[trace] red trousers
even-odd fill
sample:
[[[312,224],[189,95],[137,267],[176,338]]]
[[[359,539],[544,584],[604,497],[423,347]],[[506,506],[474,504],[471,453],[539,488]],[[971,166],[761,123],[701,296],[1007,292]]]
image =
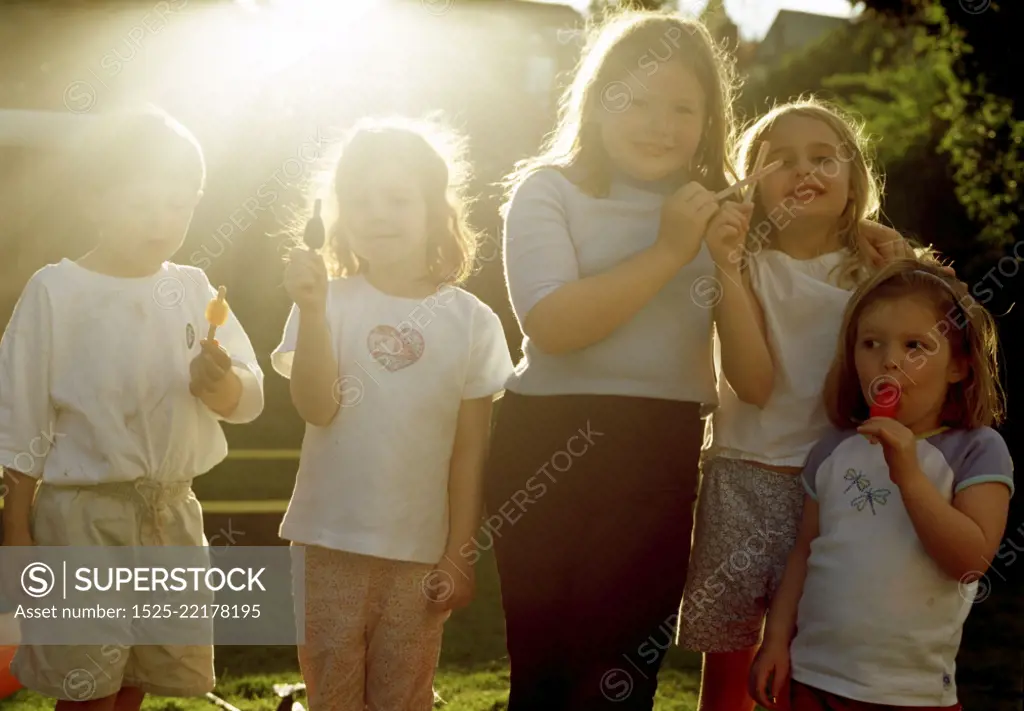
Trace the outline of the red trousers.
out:
[[[963,711],[962,705],[958,703],[952,706],[936,707],[907,707],[878,704],[849,700],[824,691],[807,686],[795,680],[791,683],[790,707],[789,711],[899,711],[906,709],[916,711]]]

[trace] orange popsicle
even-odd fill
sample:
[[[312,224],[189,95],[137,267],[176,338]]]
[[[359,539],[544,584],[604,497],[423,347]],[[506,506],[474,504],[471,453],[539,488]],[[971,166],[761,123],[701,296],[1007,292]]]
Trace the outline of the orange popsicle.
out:
[[[210,325],[207,340],[214,342],[216,329],[217,327],[222,326],[226,323],[230,311],[229,306],[225,299],[226,293],[226,287],[222,286],[219,288],[217,297],[211,300],[208,304],[205,311],[205,316]]]

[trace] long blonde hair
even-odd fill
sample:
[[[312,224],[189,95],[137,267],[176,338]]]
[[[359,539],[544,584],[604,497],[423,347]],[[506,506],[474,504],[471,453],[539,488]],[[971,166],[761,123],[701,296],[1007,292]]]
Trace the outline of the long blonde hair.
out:
[[[850,250],[851,256],[836,267],[837,283],[852,288],[865,280],[871,271],[858,247],[859,232],[862,220],[876,220],[880,211],[883,180],[876,170],[863,124],[837,106],[827,103],[812,96],[777,106],[746,128],[737,143],[736,163],[744,177],[752,172],[758,151],[766,136],[781,118],[796,116],[817,120],[827,125],[839,137],[841,154],[837,159],[850,164],[850,199],[836,226],[842,245]],[[760,201],[760,193],[756,190],[750,231],[747,238],[748,252],[757,253],[764,245],[757,242],[764,239],[756,226],[769,225],[768,239],[774,238],[775,227]]]
[[[576,183],[587,192],[596,196],[607,195],[611,179],[611,169],[595,117],[602,100],[600,86],[606,91],[647,60],[683,62],[694,71],[706,97],[706,122],[688,176],[711,190],[720,190],[728,185],[727,174],[735,174],[729,162],[729,150],[735,135],[735,122],[732,104],[735,89],[732,59],[718,47],[703,24],[674,13],[626,11],[609,15],[604,22],[590,29],[587,43],[572,80],[561,98],[557,126],[547,139],[539,155],[518,163],[505,182],[507,199],[528,176],[543,168],[555,168],[572,174]]]

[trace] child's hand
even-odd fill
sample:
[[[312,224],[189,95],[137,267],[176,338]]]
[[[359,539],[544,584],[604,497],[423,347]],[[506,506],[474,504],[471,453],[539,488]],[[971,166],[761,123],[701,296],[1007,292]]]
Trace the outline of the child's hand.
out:
[[[445,555],[424,582],[423,588],[428,598],[428,604],[438,612],[457,609],[467,606],[472,600],[475,590],[475,574],[473,566],[459,556],[454,561],[451,556]]]
[[[699,251],[701,238],[704,234],[709,222],[719,209],[713,193],[695,181],[687,184],[666,199],[662,206],[658,240],[665,247],[682,263],[690,261]]]
[[[328,277],[323,258],[317,253],[304,248],[293,248],[290,252],[284,275],[284,285],[287,292],[297,306],[304,311],[323,311],[326,307],[327,285]]]
[[[705,236],[712,258],[720,268],[725,269],[731,267],[738,268],[742,261],[742,249],[749,227],[749,222],[754,206],[729,200],[724,202],[719,210],[709,222]]]
[[[898,231],[876,222],[869,220],[862,220],[857,231],[858,250],[876,267],[881,267],[892,261],[900,259],[913,259],[917,257],[913,247]],[[953,278],[957,275],[951,266],[939,265],[940,269]]]
[[[784,695],[788,690],[790,671],[790,658],[788,645],[766,644],[761,646],[751,666],[749,677],[749,694],[758,704],[767,709],[788,708],[788,700]]]
[[[190,394],[199,397],[202,393],[212,391],[231,369],[232,363],[230,356],[219,344],[203,339],[200,343],[202,351],[190,364]]]
[[[917,439],[913,432],[896,420],[888,417],[875,417],[866,421],[858,428],[858,432],[867,436],[873,444],[881,443],[885,460],[889,467],[891,480],[898,486],[913,472],[919,468],[917,456]]]
[[[876,222],[864,219],[860,224],[857,233],[858,247],[861,253],[867,257],[870,262],[876,266],[880,266],[897,259],[912,259],[915,255],[910,245],[898,231]]]

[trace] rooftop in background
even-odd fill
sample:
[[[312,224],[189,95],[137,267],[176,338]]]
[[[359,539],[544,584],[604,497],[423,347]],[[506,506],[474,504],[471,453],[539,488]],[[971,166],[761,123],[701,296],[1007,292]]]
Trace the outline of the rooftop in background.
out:
[[[836,30],[849,24],[852,19],[791,10],[780,10],[768,32],[758,46],[755,56],[756,63],[763,67],[775,64],[785,55],[803,48],[815,42]]]

